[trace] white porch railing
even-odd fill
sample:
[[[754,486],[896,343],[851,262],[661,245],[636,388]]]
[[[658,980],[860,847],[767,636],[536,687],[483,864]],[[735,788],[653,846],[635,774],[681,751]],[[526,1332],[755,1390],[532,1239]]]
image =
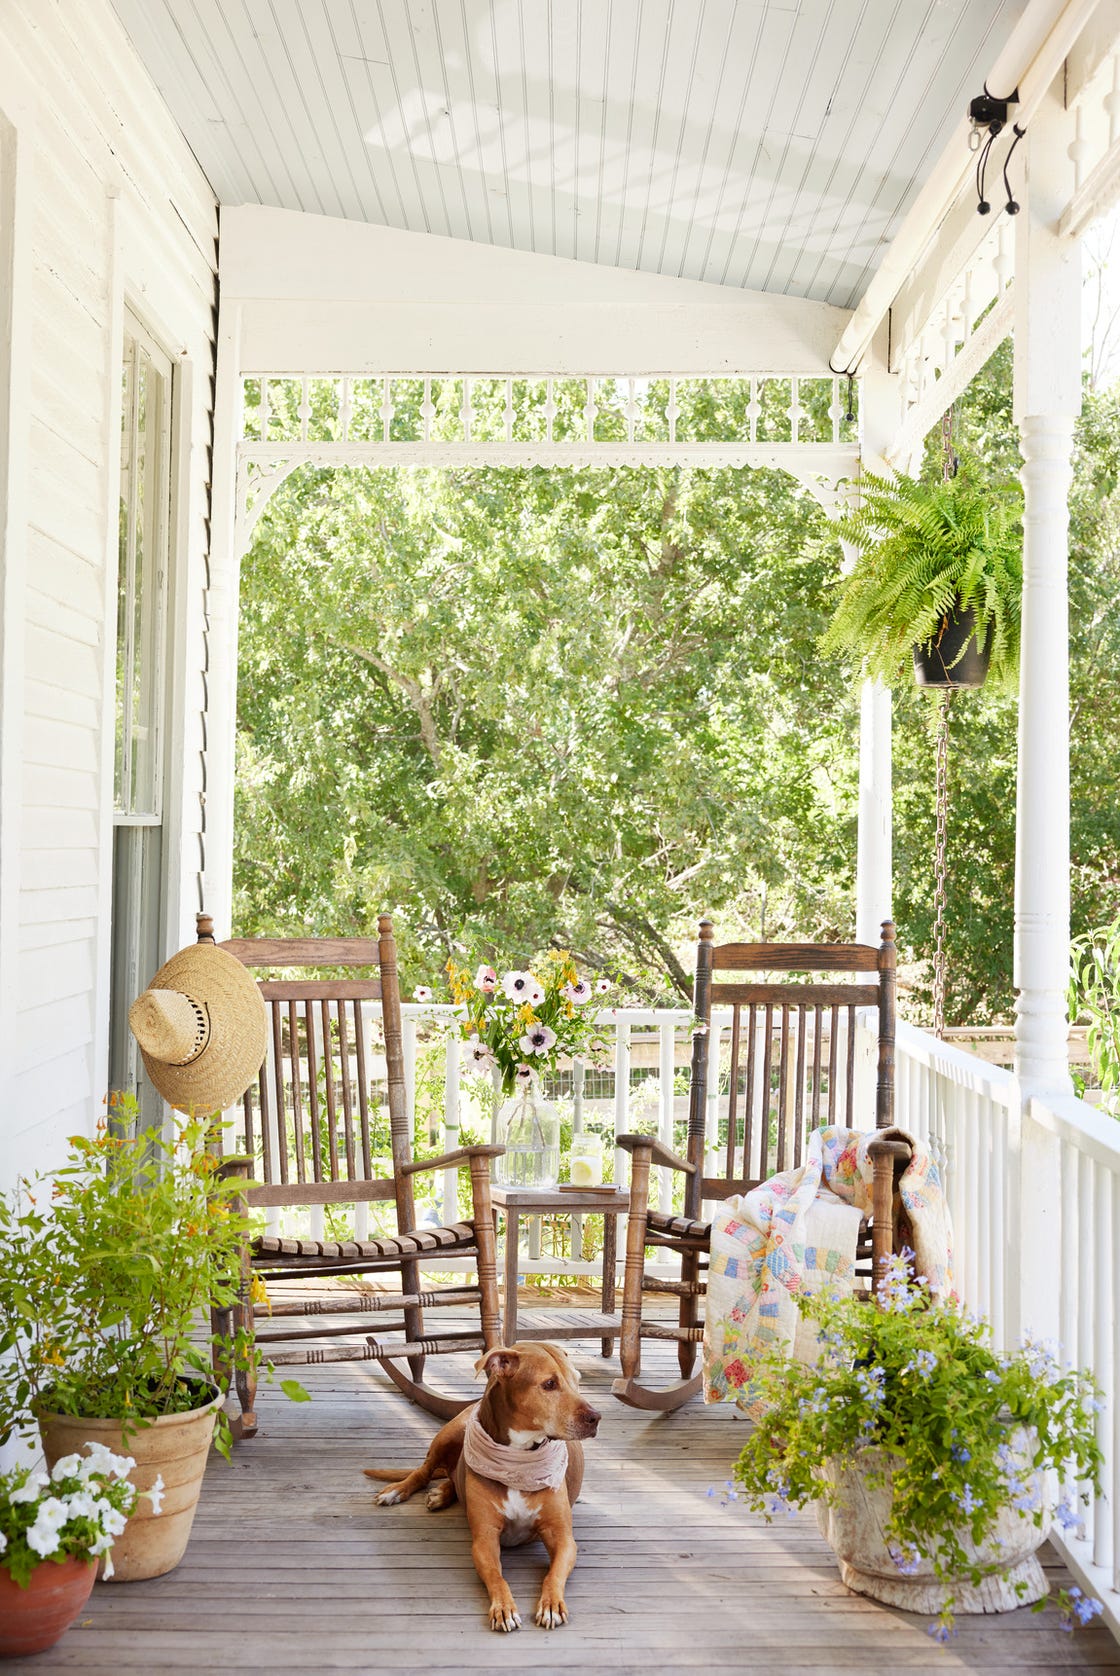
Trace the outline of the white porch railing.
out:
[[[1073,1096],[1022,1102],[1014,1075],[902,1024],[898,1032],[896,1120],[899,1126],[927,1140],[942,1166],[954,1229],[954,1272],[963,1301],[990,1320],[997,1345],[1005,1348],[1027,1336],[1056,1342],[1063,1363],[1092,1369],[1105,1398],[1096,1423],[1104,1460],[1102,1487],[1078,1528],[1051,1536],[1084,1587],[1101,1599],[1113,1633],[1120,1634],[1120,1336],[1120,1122]]]

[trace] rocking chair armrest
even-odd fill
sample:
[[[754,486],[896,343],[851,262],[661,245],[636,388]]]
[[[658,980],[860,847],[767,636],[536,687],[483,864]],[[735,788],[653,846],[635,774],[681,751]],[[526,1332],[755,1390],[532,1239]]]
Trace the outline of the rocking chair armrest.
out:
[[[651,1163],[663,1165],[686,1174],[696,1174],[696,1165],[680,1157],[665,1145],[655,1136],[644,1134],[624,1134],[616,1136],[615,1143],[618,1147],[632,1154],[640,1147],[649,1150]]]
[[[222,1180],[238,1177],[247,1181],[251,1178],[252,1164],[252,1159],[244,1155],[229,1155],[221,1158],[214,1173]]]
[[[483,1157],[489,1159],[502,1155],[506,1149],[499,1145],[488,1144],[459,1148],[449,1153],[433,1158],[409,1162],[401,1166],[401,1173],[405,1175],[445,1168],[467,1162],[476,1157]]]
[[[910,1161],[914,1151],[910,1144],[901,1138],[889,1136],[880,1136],[868,1142],[867,1155],[874,1163],[885,1159]]]

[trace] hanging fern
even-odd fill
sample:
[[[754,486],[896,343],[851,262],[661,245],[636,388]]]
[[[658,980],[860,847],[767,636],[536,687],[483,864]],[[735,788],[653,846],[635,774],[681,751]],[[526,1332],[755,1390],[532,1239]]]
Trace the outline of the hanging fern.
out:
[[[860,504],[836,521],[836,533],[859,553],[852,571],[839,580],[835,614],[821,641],[824,650],[853,652],[863,661],[866,673],[890,684],[910,661],[912,648],[935,639],[946,616],[970,605],[975,609],[978,636],[990,636],[992,679],[1010,687],[1017,677],[1020,635],[1022,572],[1021,493],[1014,482],[996,487],[976,480],[975,468],[965,468],[949,482],[924,483],[902,474],[889,478],[867,473],[860,482]]]

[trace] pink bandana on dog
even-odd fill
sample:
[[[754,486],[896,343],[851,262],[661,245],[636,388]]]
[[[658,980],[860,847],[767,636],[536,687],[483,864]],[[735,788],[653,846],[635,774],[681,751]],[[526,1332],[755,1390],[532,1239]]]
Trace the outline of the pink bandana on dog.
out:
[[[498,1443],[482,1427],[476,1410],[469,1416],[464,1435],[463,1457],[468,1467],[480,1475],[515,1490],[530,1491],[559,1488],[564,1483],[568,1461],[567,1445],[561,1440],[549,1440],[536,1449],[528,1450]]]

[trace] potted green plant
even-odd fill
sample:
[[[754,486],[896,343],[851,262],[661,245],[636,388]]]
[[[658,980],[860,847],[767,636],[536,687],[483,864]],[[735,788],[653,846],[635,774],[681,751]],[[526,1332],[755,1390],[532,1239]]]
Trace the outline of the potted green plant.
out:
[[[1066,1528],[1079,1522],[1073,1494],[1048,1491],[1053,1478],[1085,1495],[1097,1485],[1101,1457],[1095,1436],[1096,1386],[1087,1374],[1060,1368],[1049,1350],[1033,1343],[1007,1355],[995,1352],[987,1325],[948,1302],[935,1302],[909,1275],[910,1252],[891,1260],[877,1300],[818,1294],[800,1305],[819,1330],[821,1353],[816,1366],[770,1357],[761,1366],[755,1391],[763,1412],[734,1469],[733,1496],[768,1516],[815,1502],[822,1531],[837,1553],[847,1586],[893,1605],[937,1614],[932,1632],[944,1640],[956,1613],[999,1611],[1048,1598],[1048,1586],[1035,1554],[1055,1517]],[[1070,1589],[1057,1597],[1064,1619],[1085,1621],[1102,1607]]]
[[[230,1310],[236,1301],[238,1255],[246,1230],[232,1203],[240,1184],[222,1179],[212,1147],[212,1127],[198,1118],[176,1116],[170,1136],[114,1134],[104,1122],[93,1139],[75,1138],[67,1164],[52,1174],[34,1179],[0,1202],[0,1354],[6,1361],[6,1377],[0,1386],[0,1443],[15,1434],[30,1439],[37,1426],[49,1466],[93,1443],[135,1457],[134,1486],[149,1492],[161,1474],[167,1490],[162,1509],[146,1501],[137,1508],[117,1543],[116,1573],[121,1580],[160,1575],[179,1562],[187,1542],[211,1440],[229,1453],[229,1428],[222,1410],[223,1382],[214,1375],[212,1356],[224,1370],[248,1365],[254,1353],[244,1333],[227,1336],[215,1345],[198,1331],[212,1307]],[[112,1113],[127,1129],[135,1119],[135,1102],[118,1098]]]
[[[92,1442],[83,1453],[57,1459],[50,1474],[20,1466],[0,1476],[0,1657],[17,1657],[37,1653],[56,1643],[87,1601],[100,1563],[108,1577],[113,1573],[113,1543],[123,1532],[141,1494],[127,1477],[136,1464],[132,1458],[118,1455]],[[164,1489],[159,1479],[144,1493],[158,1513]]]
[[[869,473],[860,479],[858,504],[836,520],[835,532],[858,552],[853,568],[840,579],[835,613],[821,641],[826,650],[855,653],[869,675],[892,684],[912,658],[919,685],[950,686],[980,685],[988,668],[997,684],[1011,686],[1017,677],[1020,637],[1022,574],[1021,494],[1016,483],[992,484],[981,480],[977,467],[966,459],[956,477],[931,483],[900,474],[888,478]]]

